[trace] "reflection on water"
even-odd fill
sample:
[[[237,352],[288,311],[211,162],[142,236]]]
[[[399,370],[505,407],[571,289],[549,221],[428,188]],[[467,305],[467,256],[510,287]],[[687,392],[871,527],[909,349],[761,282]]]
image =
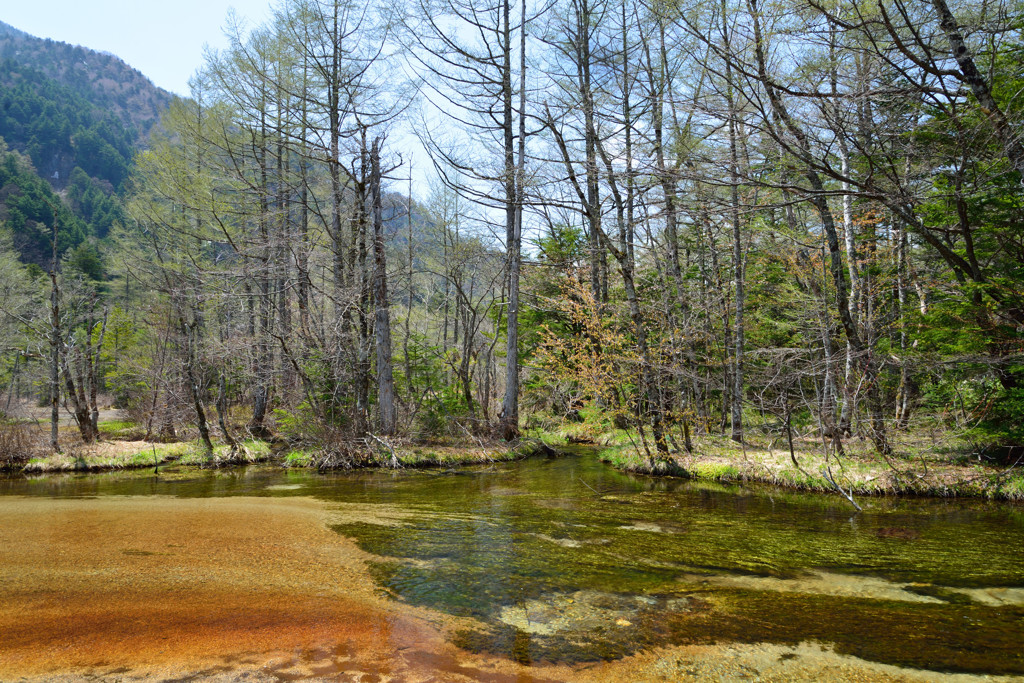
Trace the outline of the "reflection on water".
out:
[[[474,619],[477,625],[452,635],[457,643],[468,650],[503,654],[522,662],[576,662],[617,658],[645,648],[668,644],[734,641],[792,644],[815,639],[838,651],[885,663],[949,671],[1024,674],[1024,511],[1012,505],[951,500],[862,500],[866,512],[854,515],[840,498],[630,476],[614,471],[587,455],[450,471],[371,472],[327,474],[260,467],[219,472],[169,471],[153,474],[70,475],[0,481],[0,494],[69,497],[148,495],[191,497],[260,496],[310,496],[332,503],[336,529],[379,558],[371,567],[377,582],[397,599]]]

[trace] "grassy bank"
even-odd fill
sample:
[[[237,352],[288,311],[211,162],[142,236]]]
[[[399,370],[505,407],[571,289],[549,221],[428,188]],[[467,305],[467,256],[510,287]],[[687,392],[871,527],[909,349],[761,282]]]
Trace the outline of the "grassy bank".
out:
[[[627,472],[685,477],[726,483],[759,482],[804,491],[841,493],[847,496],[902,495],[982,498],[1024,501],[1024,466],[998,467],[976,453],[968,443],[941,433],[893,434],[895,456],[881,458],[866,439],[846,439],[843,457],[826,456],[822,441],[809,437],[794,439],[792,455],[785,438],[751,428],[743,445],[718,434],[694,437],[692,453],[680,449],[677,436],[667,457],[653,458],[653,443],[645,443],[636,432],[617,428],[606,414],[591,409],[582,411],[580,422],[550,422],[532,425],[524,439],[513,445],[498,441],[424,444],[405,439],[353,441],[342,445],[293,448],[257,440],[244,441],[234,450],[219,444],[210,456],[193,441],[154,443],[140,440],[137,426],[122,420],[101,423],[101,442],[81,445],[73,428],[61,429],[62,454],[50,453],[45,434],[33,426],[6,424],[0,431],[0,448],[6,444],[18,457],[0,458],[0,470],[31,473],[133,469],[170,466],[217,467],[272,462],[283,466],[325,469],[453,467],[512,461],[550,450],[584,444],[608,464]]]
[[[226,445],[216,446],[212,455],[207,455],[194,442],[154,443],[143,441],[108,440],[90,444],[75,444],[64,448],[62,453],[49,453],[32,457],[20,467],[11,467],[7,469],[29,473],[80,471],[103,471],[123,469],[139,469],[165,466],[176,464],[203,467],[215,467],[268,461],[272,455],[269,444],[259,441],[246,441],[237,452],[232,452]]]
[[[518,460],[544,451],[548,447],[540,440],[526,439],[514,444],[501,442],[454,445],[418,444],[405,442],[389,443],[385,446],[377,444],[363,450],[354,458],[350,452],[345,459],[330,450],[322,448],[291,449],[282,453],[280,460],[285,467],[314,467],[324,469],[352,469],[368,467],[401,468],[452,467],[486,464]]]
[[[653,443],[645,444],[636,432],[616,428],[610,419],[595,411],[582,410],[580,422],[540,424],[531,434],[554,447],[590,444],[602,460],[623,471],[661,475],[666,474],[727,483],[758,482],[804,491],[841,493],[854,496],[905,495],[982,498],[1024,501],[1024,462],[1016,466],[1000,466],[977,454],[976,446],[946,433],[896,433],[891,436],[895,454],[888,457],[878,455],[869,440],[854,438],[845,440],[843,457],[825,454],[824,444],[816,437],[795,437],[792,455],[784,435],[750,429],[742,445],[722,435],[703,435],[693,438],[693,451],[687,454],[679,445],[680,435],[675,435],[669,455],[655,459]]]
[[[520,459],[544,451],[546,447],[540,440],[524,439],[512,445],[501,441],[468,443],[420,444],[405,440],[378,440],[356,441],[331,447],[317,446],[290,448],[281,443],[272,444],[261,440],[246,440],[233,449],[223,444],[215,446],[212,454],[206,454],[197,441],[187,440],[168,443],[155,443],[141,440],[141,429],[129,422],[118,420],[100,424],[101,440],[92,444],[81,444],[75,429],[65,427],[60,430],[61,453],[54,453],[49,449],[47,436],[34,425],[4,425],[10,448],[6,458],[0,458],[0,471],[34,473],[82,471],[90,472],[161,467],[173,465],[206,468],[270,462],[284,466],[326,469],[450,467],[486,464]]]
[[[752,444],[744,454],[738,456],[712,439],[700,439],[693,454],[670,454],[668,465],[657,463],[653,470],[647,457],[630,448],[618,447],[606,448],[599,451],[601,459],[620,469],[633,472],[658,473],[670,468],[693,478],[725,482],[760,482],[803,491],[844,493],[850,495],[912,495],[946,497],[976,497],[1024,501],[1024,469],[932,461],[928,458],[883,458],[862,452],[839,459],[802,449],[795,465],[787,452],[761,450]]]

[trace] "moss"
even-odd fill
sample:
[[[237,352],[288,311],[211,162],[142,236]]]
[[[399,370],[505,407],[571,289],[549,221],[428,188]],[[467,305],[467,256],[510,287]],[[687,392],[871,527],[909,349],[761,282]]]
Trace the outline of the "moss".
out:
[[[740,472],[738,468],[732,465],[717,463],[698,462],[688,470],[690,471],[694,477],[723,481],[734,481],[740,479]]]
[[[314,452],[310,450],[300,449],[294,449],[286,452],[282,458],[282,465],[285,467],[294,467],[296,468],[312,466],[314,456]]]

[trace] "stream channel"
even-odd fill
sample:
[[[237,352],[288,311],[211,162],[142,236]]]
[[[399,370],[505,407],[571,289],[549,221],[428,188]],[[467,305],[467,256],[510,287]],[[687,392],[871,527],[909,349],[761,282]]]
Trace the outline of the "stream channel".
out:
[[[459,672],[450,655],[509,664],[506,670],[582,670],[672,647],[814,643],[833,654],[924,673],[1024,676],[1024,506],[957,499],[860,499],[865,512],[857,513],[839,496],[810,495],[765,487],[732,486],[622,474],[585,453],[463,469],[321,473],[264,466],[224,471],[173,470],[0,479],[0,634],[0,678],[129,672],[135,664],[166,664],[182,651],[221,657],[220,674],[247,664],[289,679],[265,659],[297,627],[337,633],[333,663],[319,674],[344,673],[343,659],[377,636],[356,633],[351,624],[373,613],[366,605],[383,604],[394,632],[405,613],[404,644],[379,654],[375,677],[350,680],[387,680],[387,661],[406,649],[446,651],[448,659],[420,660],[420,670]],[[164,649],[145,646],[155,625],[163,629]],[[217,648],[243,651],[249,659],[224,658]],[[231,631],[246,644],[244,648],[217,639]],[[351,547],[351,557],[333,546],[332,536]]]

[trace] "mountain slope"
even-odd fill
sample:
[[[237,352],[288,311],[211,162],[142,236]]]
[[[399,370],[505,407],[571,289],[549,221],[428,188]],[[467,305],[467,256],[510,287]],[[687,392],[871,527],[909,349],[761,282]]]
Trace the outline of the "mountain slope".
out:
[[[153,85],[146,77],[116,57],[69,44],[36,38],[0,21],[0,223],[12,232],[14,245],[23,261],[49,267],[53,209],[57,210],[60,227],[59,252],[63,254],[94,238],[104,238],[113,224],[123,219],[120,190],[129,174],[136,152],[145,145],[150,132],[174,97]]]
[[[0,60],[10,60],[17,65],[29,68],[69,89],[95,106],[119,119],[126,129],[136,129],[136,141],[141,140],[157,122],[173,98],[172,94],[155,86],[148,78],[115,56],[70,44],[34,37],[0,21]]]

